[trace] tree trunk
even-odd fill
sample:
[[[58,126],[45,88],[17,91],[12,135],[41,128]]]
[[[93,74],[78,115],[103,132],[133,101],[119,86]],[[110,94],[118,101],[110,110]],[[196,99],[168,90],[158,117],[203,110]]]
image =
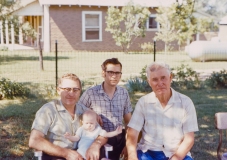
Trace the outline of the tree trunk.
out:
[[[165,42],[165,56],[167,52],[167,44]]]
[[[39,36],[39,52],[40,50],[39,54],[40,52],[39,56],[40,68],[41,71],[44,71],[43,62],[43,58],[42,49],[41,45],[40,38]]]

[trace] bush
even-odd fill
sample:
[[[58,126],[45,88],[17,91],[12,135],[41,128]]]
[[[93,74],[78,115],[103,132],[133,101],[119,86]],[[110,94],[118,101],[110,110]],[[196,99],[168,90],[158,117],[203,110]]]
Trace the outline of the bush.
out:
[[[26,97],[30,95],[30,89],[26,87],[21,83],[15,82],[10,81],[9,79],[3,78],[1,79],[0,80],[0,99],[7,98],[11,99],[15,97]]]
[[[206,80],[207,85],[213,88],[220,88],[222,87],[227,88],[227,70],[224,69],[219,72],[213,72]]]
[[[127,84],[126,82],[126,87],[129,92],[130,93],[137,92],[135,91],[144,92],[151,92],[151,89],[147,81],[142,79],[138,77],[136,77],[128,79]]]
[[[142,69],[142,71],[140,73],[140,78],[146,81],[147,80],[147,76],[146,71],[147,65],[145,65]]]
[[[0,49],[0,51],[8,51],[8,47],[6,46],[1,46]]]
[[[181,64],[181,66],[174,69],[173,70],[173,81],[172,86],[175,87],[179,87],[189,89],[198,89],[202,88],[202,84],[198,77],[198,73],[197,75],[196,71],[192,70],[192,68],[188,67],[188,65]]]
[[[146,43],[146,42],[140,45],[140,46],[143,52],[148,53],[150,53],[154,51],[154,44],[150,42]]]

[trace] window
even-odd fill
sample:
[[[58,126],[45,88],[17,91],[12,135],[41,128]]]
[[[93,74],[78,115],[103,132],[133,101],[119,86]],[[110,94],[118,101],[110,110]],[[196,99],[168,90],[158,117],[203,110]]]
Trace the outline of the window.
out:
[[[147,30],[158,30],[159,29],[159,25],[157,21],[154,19],[156,19],[156,15],[150,15],[150,16],[147,21]]]
[[[102,12],[98,11],[83,11],[82,14],[82,41],[102,41]]]

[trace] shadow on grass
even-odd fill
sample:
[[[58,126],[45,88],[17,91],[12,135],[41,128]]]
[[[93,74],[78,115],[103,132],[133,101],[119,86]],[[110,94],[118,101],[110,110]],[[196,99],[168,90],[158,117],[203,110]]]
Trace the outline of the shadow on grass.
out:
[[[199,127],[199,131],[195,133],[195,143],[191,151],[192,154],[195,160],[212,160],[217,159],[216,156],[216,152],[219,140],[218,141],[219,136],[218,131],[215,127],[215,121],[214,117],[215,113],[220,112],[227,112],[227,90],[225,89],[204,89],[202,90],[185,90],[179,91],[184,94],[185,94],[191,98],[194,103],[196,110],[197,114],[197,118]],[[223,149],[227,152],[227,142],[226,140],[224,144],[223,142]]]
[[[47,100],[41,97],[38,98],[28,99],[22,99],[10,100],[6,103],[2,105],[0,105],[0,137],[1,141],[0,146],[0,159],[32,159],[33,155],[33,153],[31,149],[29,149],[28,145],[28,141],[31,129],[32,122],[33,122],[36,111],[44,104],[49,100]]]
[[[0,64],[5,63],[14,63],[18,61],[39,61],[39,55],[35,56],[21,56],[17,55],[11,56],[3,55],[5,56],[0,56]],[[55,56],[53,53],[53,56],[43,56],[43,60],[46,61],[55,61]],[[67,59],[69,59],[69,57],[65,56],[58,56],[58,60]]]
[[[199,127],[199,131],[195,133],[195,142],[193,148],[191,149],[191,153],[194,159],[195,160],[212,160],[217,159],[216,156],[216,152],[218,144],[219,138],[218,130],[215,127],[214,117],[215,113],[220,112],[227,112],[227,90],[225,89],[217,89],[189,90],[182,90],[176,89],[176,91],[178,91],[190,97],[194,103],[196,110],[197,114],[197,118]],[[131,100],[133,107],[135,106],[138,100],[141,96],[145,95],[145,93],[133,93],[135,94],[130,94]],[[223,151],[227,152],[227,144],[226,135],[225,137],[225,143],[223,143],[222,151]]]

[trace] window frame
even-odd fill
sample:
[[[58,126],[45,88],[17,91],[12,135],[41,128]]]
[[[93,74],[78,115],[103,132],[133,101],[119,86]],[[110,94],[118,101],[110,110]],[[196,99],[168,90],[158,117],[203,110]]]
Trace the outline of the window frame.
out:
[[[152,17],[156,18],[156,14],[151,14],[148,19],[146,23],[146,27],[147,31],[158,31],[160,28],[160,26],[158,22],[156,20],[157,24],[157,28],[149,28],[149,18]]]
[[[102,12],[100,11],[82,11],[82,42],[93,42],[102,41]],[[90,40],[86,40],[86,31],[85,20],[86,14],[90,14],[99,15],[99,26],[95,26],[99,29],[99,39],[95,40],[97,39]]]

